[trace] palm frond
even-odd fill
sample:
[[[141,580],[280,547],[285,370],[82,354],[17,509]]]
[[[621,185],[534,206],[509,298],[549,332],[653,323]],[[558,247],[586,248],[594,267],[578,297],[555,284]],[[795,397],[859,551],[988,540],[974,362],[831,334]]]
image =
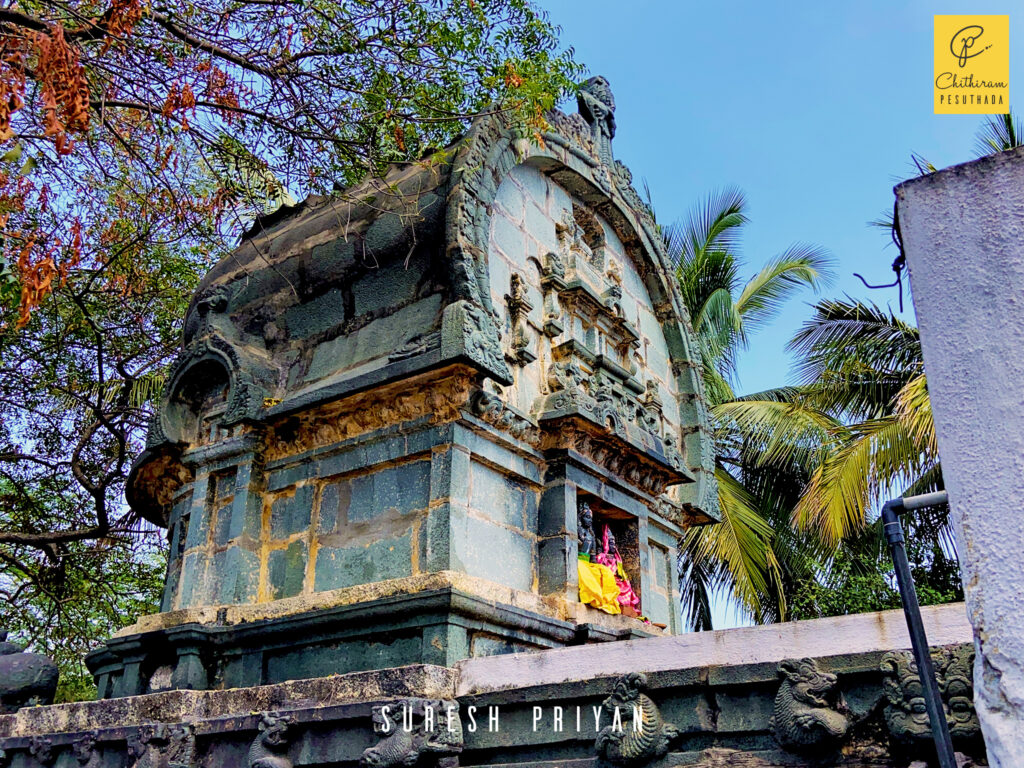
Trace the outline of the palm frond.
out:
[[[879,504],[891,489],[904,486],[924,471],[929,461],[897,416],[889,415],[882,418],[863,422],[850,427],[850,436],[815,469],[801,499],[794,508],[793,520],[798,529],[813,531],[827,542],[835,544],[862,530],[866,524],[870,507]]]
[[[834,277],[834,260],[826,249],[814,245],[796,244],[772,259],[754,276],[748,281],[736,302],[736,311],[742,317],[744,334],[758,329],[776,317],[784,304],[800,290],[807,288],[817,291]]]
[[[796,372],[799,382],[821,388],[821,408],[834,409],[861,418],[873,418],[885,412],[897,390],[920,371],[922,358],[919,333],[916,328],[875,305],[851,300],[843,301],[830,300],[818,302],[814,307],[814,314],[799,330],[786,348],[797,357]]]
[[[910,380],[898,393],[894,402],[894,413],[912,439],[929,461],[937,461],[939,455],[938,446],[926,378],[922,373]]]
[[[789,401],[743,399],[720,404],[711,409],[716,422],[721,428],[735,431],[754,466],[795,462],[804,465],[813,465],[821,461],[829,448],[834,446],[836,432],[844,428],[839,422],[800,399]]]
[[[765,605],[771,605],[772,585],[780,579],[779,565],[769,545],[774,534],[772,527],[759,513],[756,501],[738,480],[721,466],[716,471],[722,520],[718,525],[693,528],[685,532],[681,549],[687,561],[683,567],[689,570],[692,563],[701,564],[708,574],[707,584],[711,591],[721,588],[730,590],[744,611],[760,623],[767,619]],[[684,596],[684,610],[689,614],[693,614],[692,594]],[[784,607],[773,612],[784,612]]]
[[[744,212],[746,205],[745,195],[737,188],[730,187],[711,193],[692,208],[684,223],[676,223],[666,228],[664,237],[670,258],[677,264],[699,261],[703,255],[715,251],[733,253],[738,252],[740,229],[748,220]]]
[[[975,152],[977,157],[983,157],[1001,152],[1024,145],[1024,124],[1011,110],[1006,114],[988,116],[977,132],[975,138]]]

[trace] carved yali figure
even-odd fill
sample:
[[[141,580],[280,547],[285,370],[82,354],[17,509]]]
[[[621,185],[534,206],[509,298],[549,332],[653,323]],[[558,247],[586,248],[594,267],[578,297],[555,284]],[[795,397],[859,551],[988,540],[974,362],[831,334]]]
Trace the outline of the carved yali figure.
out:
[[[291,718],[273,713],[264,713],[261,718],[259,725],[259,733],[251,745],[248,755],[248,768],[292,768],[293,763],[286,753],[291,740],[288,730]]]
[[[191,768],[194,764],[195,742],[194,728],[187,724],[169,727],[163,723],[142,725],[127,741],[127,749],[131,768]]]
[[[883,657],[880,666],[883,676],[883,691],[889,703],[885,710],[885,720],[891,735],[896,742],[908,743],[918,740],[930,740],[932,737],[923,688],[918,673],[917,665],[911,653],[907,651],[887,652]]]
[[[945,662],[939,684],[941,695],[946,706],[947,720],[952,738],[956,741],[966,741],[979,739],[981,735],[980,726],[973,703],[973,669],[976,651],[972,645],[963,645],[944,651]]]
[[[903,650],[886,653],[883,657],[880,666],[883,673],[883,690],[888,701],[885,713],[886,724],[895,743],[907,747],[917,744],[931,744],[932,736],[923,690],[916,663],[911,652]],[[949,648],[932,648],[931,655],[950,734],[957,746],[969,747],[982,736],[973,704],[973,670],[974,650],[971,645]]]
[[[599,757],[613,765],[630,767],[641,766],[667,754],[671,742],[678,737],[679,731],[673,724],[664,722],[658,707],[643,691],[647,684],[646,675],[634,672],[624,676],[617,681],[611,695],[603,701],[603,708],[612,718],[614,722],[600,731],[595,742],[595,749]],[[640,722],[638,728],[634,720],[638,714]]]
[[[14,712],[21,707],[52,703],[58,681],[58,667],[48,657],[38,654],[25,652],[21,647],[6,641],[7,631],[0,631],[0,714]]]
[[[72,743],[72,752],[78,764],[87,768],[97,768],[100,764],[100,755],[96,749],[97,737],[97,731],[91,731],[84,734]]]
[[[783,679],[776,697],[771,722],[776,738],[782,747],[794,751],[825,751],[835,748],[846,734],[849,727],[849,718],[839,708],[837,677],[833,674],[821,671],[812,658],[783,660],[778,667],[778,673]]]
[[[35,736],[30,740],[29,747],[29,753],[40,766],[52,766],[56,757],[51,739],[40,736]]]
[[[390,704],[373,707],[372,714],[374,732],[385,736],[377,745],[364,751],[360,763],[364,766],[376,768],[391,768],[395,766],[413,766],[426,756],[435,758],[437,768],[458,768],[458,755],[463,749],[463,731],[456,701],[413,699],[406,699]]]

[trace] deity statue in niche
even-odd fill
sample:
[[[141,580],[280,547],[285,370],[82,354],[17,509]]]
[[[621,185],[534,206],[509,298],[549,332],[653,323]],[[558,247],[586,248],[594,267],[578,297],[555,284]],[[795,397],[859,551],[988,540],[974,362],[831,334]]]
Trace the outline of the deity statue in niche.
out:
[[[585,502],[580,507],[578,515],[578,532],[579,544],[578,551],[580,556],[585,556],[590,560],[596,552],[596,539],[593,524],[593,512],[589,504]]]
[[[609,525],[604,525],[602,533],[602,546],[595,558],[596,562],[612,571],[619,590],[618,600],[623,614],[629,616],[643,619],[640,614],[640,598],[633,589],[625,570],[622,558],[618,550],[614,534]]]
[[[649,623],[640,613],[640,598],[633,589],[611,527],[607,524],[600,524],[601,542],[596,541],[593,508],[585,501],[579,505],[578,517],[579,557],[578,561],[579,591],[580,601],[610,614],[622,614]]]
[[[618,601],[619,588],[614,578],[614,574],[605,566],[593,561],[596,554],[596,542],[593,524],[593,511],[588,502],[583,502],[578,509],[578,534],[579,540],[578,573],[579,593],[580,601],[610,614],[621,614],[621,607]]]

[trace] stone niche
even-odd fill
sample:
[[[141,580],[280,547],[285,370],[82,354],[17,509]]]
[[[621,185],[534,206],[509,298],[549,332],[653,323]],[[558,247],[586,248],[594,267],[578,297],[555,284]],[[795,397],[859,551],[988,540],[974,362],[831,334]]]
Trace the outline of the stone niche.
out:
[[[455,145],[326,199],[315,197],[257,220],[236,251],[206,275],[185,317],[182,351],[127,488],[133,509],[169,531],[170,556],[161,613],[140,618],[88,658],[104,698],[175,689],[231,688],[418,663],[450,665],[459,659],[664,633],[629,617],[608,615],[578,602],[577,509],[586,500],[614,527],[644,613],[671,634],[682,630],[676,572],[677,541],[686,527],[717,520],[711,441],[695,342],[654,222],[632,186],[629,171],[611,155],[615,104],[605,82],[597,77],[580,94],[580,114],[552,113],[541,141],[520,136],[498,115],[481,116]]]

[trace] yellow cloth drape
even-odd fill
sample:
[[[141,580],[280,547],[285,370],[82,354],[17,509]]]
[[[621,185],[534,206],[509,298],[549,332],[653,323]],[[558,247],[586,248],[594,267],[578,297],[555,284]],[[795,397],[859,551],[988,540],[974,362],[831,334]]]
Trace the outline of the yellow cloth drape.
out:
[[[621,614],[621,609],[618,599],[620,590],[613,573],[609,568],[603,565],[586,561],[581,559],[578,563],[578,574],[580,601],[593,606],[610,614]]]

